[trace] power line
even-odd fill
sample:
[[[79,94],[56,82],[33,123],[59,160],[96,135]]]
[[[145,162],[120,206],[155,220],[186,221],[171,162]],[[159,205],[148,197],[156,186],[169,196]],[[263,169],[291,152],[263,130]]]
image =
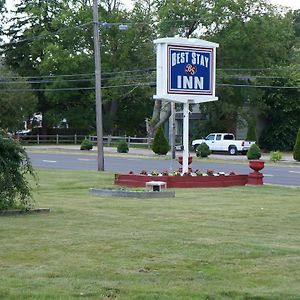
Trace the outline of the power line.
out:
[[[152,20],[148,22],[97,22],[100,27],[105,28],[109,28],[113,26],[118,26],[122,25],[133,26],[148,25],[152,25],[155,23],[179,23],[190,22],[199,21],[199,19],[188,19],[184,20],[180,19],[182,20],[169,20],[161,21],[163,20],[158,21]],[[71,27],[61,28],[54,32],[49,32],[45,34],[31,36],[30,38],[26,38],[19,40],[3,44],[2,47],[4,47],[21,43],[26,42],[33,42],[33,41],[45,38],[49,36],[54,36],[60,33],[61,32],[66,31],[71,29],[75,29],[85,27],[94,23],[95,22],[91,21],[90,22],[79,25],[78,25]]]
[[[72,27],[61,28],[54,32],[50,32],[36,36],[33,36],[29,38],[26,38],[14,41],[1,45],[1,47],[4,47],[21,43],[28,42],[33,42],[33,41],[45,38],[49,36],[54,36],[64,31],[68,31],[66,30],[81,28],[86,26],[92,24],[92,22],[90,22],[83,24],[74,26]]]
[[[300,72],[299,75],[295,76],[288,75],[286,76],[272,76],[254,75],[217,75],[217,78],[232,78],[236,79],[245,80],[250,79],[248,80],[255,79],[277,79],[292,78],[296,78],[300,77]]]
[[[281,72],[293,70],[296,71],[300,71],[300,68],[296,68],[286,67],[284,68],[237,68],[233,69],[219,68],[218,71],[238,71],[236,72],[245,71],[271,71],[283,71]]]
[[[8,89],[0,90],[0,93],[13,92],[33,92],[50,91],[54,91],[52,92],[59,91],[68,91],[85,90],[93,90],[96,88],[94,87],[75,87],[73,88],[43,88],[29,89],[31,88],[25,89]]]
[[[78,76],[79,77],[94,76],[94,73],[80,74],[80,73],[78,74],[69,74],[53,75],[49,75],[31,76],[14,76],[4,77],[0,77],[0,79],[33,79],[50,78],[70,77]]]
[[[71,88],[50,88],[28,89],[8,89],[0,90],[0,93],[15,92],[25,92],[46,91],[57,92],[66,91],[87,90],[94,90],[95,87],[75,87]],[[226,84],[218,83],[217,86],[234,87],[239,87],[246,88],[244,87],[254,88],[275,89],[300,89],[300,86],[280,86],[260,85],[256,85],[230,84]],[[138,86],[136,87],[143,86],[149,86],[154,87],[156,86],[156,82],[144,82],[140,83],[136,82],[134,83],[130,83],[114,85],[102,86],[102,89],[117,88],[127,87]]]
[[[0,85],[4,85],[9,84],[9,85],[28,84],[39,84],[54,83],[58,83],[77,82],[90,82],[95,79],[92,76],[91,78],[87,78],[69,79],[65,79],[62,81],[57,81],[56,79],[50,80],[45,80],[25,81],[1,81],[0,79]],[[134,79],[145,78],[145,75],[127,75],[120,77],[114,76],[102,77],[102,80],[103,82],[109,80],[114,80],[119,79],[117,80],[124,79]],[[153,77],[152,74],[151,77]]]
[[[215,85],[219,86],[223,86],[240,87],[245,87],[258,88],[262,88],[279,89],[300,89],[300,86],[279,86],[261,85],[256,85],[238,84],[222,84],[220,83]]]
[[[37,80],[31,83],[41,82],[42,81],[47,82],[42,78],[47,78],[51,79],[69,77],[92,77],[89,79],[93,79],[95,73],[87,73],[83,74],[79,73],[73,74],[67,74],[51,75],[29,76],[16,76],[0,77],[0,81],[4,82],[4,80],[9,79],[40,79],[40,81]],[[226,75],[217,75],[217,78],[235,78],[243,80],[244,79],[253,79],[260,78],[258,79],[264,78],[269,79],[292,78],[298,78],[298,75],[294,76],[289,75],[277,76],[252,75],[246,74],[236,74],[230,75],[224,74]],[[134,73],[156,72],[156,68],[149,68],[145,69],[138,69],[119,71],[109,72],[105,72],[101,75],[107,79],[114,78],[110,75],[118,75]],[[145,75],[138,75],[130,76],[126,75],[125,78],[144,76]],[[285,71],[292,71],[296,69],[290,68],[286,68]],[[250,69],[241,69],[242,71],[248,70],[252,70]],[[78,79],[69,79],[75,81]],[[28,81],[24,81],[24,83],[29,83]],[[83,79],[78,80],[84,80],[88,78]],[[221,69],[216,69],[219,70]],[[68,80],[63,80],[66,81]]]
[[[30,76],[16,76],[0,77],[0,80],[7,79],[34,79],[51,78],[70,77],[77,77],[75,76],[82,77],[93,76],[96,74],[92,73],[84,73],[86,74],[77,73],[75,74],[68,74],[50,75]],[[119,71],[108,72],[104,72],[103,71],[102,76],[105,76],[117,74],[138,73],[147,72],[156,72],[156,69],[154,68],[148,68],[144,69],[138,69]]]
[[[89,78],[91,79],[69,79],[62,81],[64,82],[59,82],[55,80],[45,80],[27,81],[0,81],[0,85],[11,84],[9,85],[18,84],[36,84],[53,83],[57,83],[74,82],[89,82],[94,78]]]

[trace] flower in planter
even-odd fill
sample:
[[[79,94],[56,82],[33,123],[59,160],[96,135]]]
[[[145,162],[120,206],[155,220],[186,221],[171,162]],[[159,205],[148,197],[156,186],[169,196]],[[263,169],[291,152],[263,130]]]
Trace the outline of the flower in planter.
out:
[[[163,170],[162,175],[164,176],[168,176],[169,174],[170,173],[166,170]]]
[[[232,175],[230,176],[236,175],[234,171],[233,173],[232,170],[229,174],[230,175]]]
[[[152,170],[154,171],[151,171],[151,175],[154,176],[158,176],[159,174],[156,170]]]
[[[177,171],[174,171],[174,176],[181,176],[181,173]]]
[[[129,174],[134,174],[134,172],[133,171],[129,171]]]
[[[220,176],[225,176],[225,172],[218,172],[217,174]]]
[[[142,175],[148,175],[148,174],[146,170],[143,170],[139,173]]]
[[[203,176],[203,173],[201,171],[197,170],[196,169],[195,174],[198,176]]]
[[[212,176],[214,175],[214,171],[209,169],[208,169],[206,173],[207,175]]]
[[[182,175],[187,176],[191,176],[191,172],[187,171],[189,172],[186,172]]]

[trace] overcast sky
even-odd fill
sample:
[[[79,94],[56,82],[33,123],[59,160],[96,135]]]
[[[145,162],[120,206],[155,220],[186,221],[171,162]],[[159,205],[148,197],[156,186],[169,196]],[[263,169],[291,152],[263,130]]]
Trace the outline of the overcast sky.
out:
[[[283,6],[288,6],[294,9],[300,9],[300,1],[298,0],[271,0],[272,3],[276,4],[285,5]]]
[[[278,4],[291,7],[293,9],[300,9],[300,0],[270,0],[271,3]],[[13,4],[19,0],[6,0],[7,3],[10,8],[11,8],[15,5]],[[124,3],[128,2],[126,3],[130,4],[131,2],[131,0],[123,0]]]

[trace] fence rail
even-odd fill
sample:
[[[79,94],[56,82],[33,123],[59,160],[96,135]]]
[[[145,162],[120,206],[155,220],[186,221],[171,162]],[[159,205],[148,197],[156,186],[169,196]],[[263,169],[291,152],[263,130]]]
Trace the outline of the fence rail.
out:
[[[97,136],[77,135],[78,134],[72,135],[58,135],[60,134],[52,135],[41,135],[16,135],[16,138],[23,144],[39,144],[37,145],[44,144],[79,144],[86,138],[91,140],[95,145],[97,142]],[[120,141],[124,140],[130,145],[147,145],[149,148],[154,138],[143,137],[121,136],[113,136],[107,135],[109,136],[103,136],[103,143],[108,146],[112,146],[116,145]]]

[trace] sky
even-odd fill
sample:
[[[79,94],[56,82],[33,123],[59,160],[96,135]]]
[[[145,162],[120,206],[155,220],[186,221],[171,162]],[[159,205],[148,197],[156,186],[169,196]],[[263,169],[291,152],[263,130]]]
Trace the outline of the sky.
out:
[[[300,9],[300,0],[269,0],[271,3],[276,4],[287,6],[292,8],[293,9]],[[5,0],[11,9],[13,7],[15,2],[19,0]],[[123,0],[123,2],[128,4],[130,7],[130,5],[132,1],[130,0]]]
[[[300,9],[300,1],[298,0],[271,0],[270,2],[274,4],[277,4],[291,7],[293,9]]]

